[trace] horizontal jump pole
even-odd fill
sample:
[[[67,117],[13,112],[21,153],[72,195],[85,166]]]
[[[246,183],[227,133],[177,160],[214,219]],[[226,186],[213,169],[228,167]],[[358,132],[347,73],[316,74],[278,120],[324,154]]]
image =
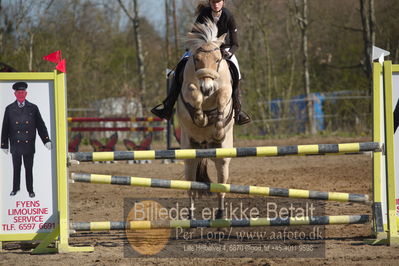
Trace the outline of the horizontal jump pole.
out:
[[[287,155],[313,155],[336,154],[342,154],[363,152],[370,151],[381,151],[379,143],[375,142],[365,142],[363,143],[326,144],[305,145],[285,146],[246,147],[236,148],[193,149],[167,150],[128,151],[102,152],[85,152],[69,153],[69,159],[83,162],[94,161],[106,161],[129,160],[143,160],[166,159],[184,159],[207,158],[223,158],[246,157],[284,156]]]
[[[341,216],[318,216],[295,218],[297,217],[291,217],[286,219],[278,218],[236,219],[197,220],[169,220],[147,221],[112,222],[108,221],[102,222],[76,222],[70,223],[70,229],[77,231],[95,231],[118,230],[139,230],[162,229],[185,228],[211,228],[234,227],[247,227],[270,226],[283,226],[306,225],[328,225],[351,224],[361,224],[369,222],[369,215],[343,215]]]
[[[166,129],[163,127],[72,127],[68,129],[70,130],[68,131],[77,132],[92,132],[97,131],[95,132],[115,131],[122,131],[137,132],[137,131],[144,132],[149,132],[162,131]]]
[[[111,117],[102,117],[104,118],[98,117],[68,117],[68,122],[157,122],[166,121],[166,120],[156,117],[130,117],[132,118],[126,117],[121,117],[117,118]]]
[[[308,190],[277,188],[243,185],[208,183],[192,181],[171,180],[136,177],[89,174],[76,173],[72,173],[71,177],[74,181],[79,182],[102,184],[124,185],[138,187],[147,187],[173,189],[188,190],[198,190],[212,192],[219,192],[240,194],[264,196],[286,197],[291,198],[298,198],[318,200],[349,202],[368,203],[368,195],[362,194],[343,193],[337,192],[324,192]]]

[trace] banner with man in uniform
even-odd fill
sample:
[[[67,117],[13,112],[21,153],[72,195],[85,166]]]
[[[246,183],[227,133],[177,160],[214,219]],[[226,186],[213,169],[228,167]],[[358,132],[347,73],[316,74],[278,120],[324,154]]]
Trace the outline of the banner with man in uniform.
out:
[[[12,156],[13,168],[13,187],[10,196],[15,196],[20,189],[21,170],[22,162],[23,161],[25,172],[26,187],[29,194],[29,197],[34,198],[35,194],[33,187],[33,167],[35,150],[36,136],[36,130],[47,149],[51,150],[51,141],[45,124],[43,120],[38,107],[34,104],[26,100],[28,83],[24,82],[18,82],[12,85],[16,101],[7,106],[4,115],[1,134],[1,148],[7,155],[10,150]]]

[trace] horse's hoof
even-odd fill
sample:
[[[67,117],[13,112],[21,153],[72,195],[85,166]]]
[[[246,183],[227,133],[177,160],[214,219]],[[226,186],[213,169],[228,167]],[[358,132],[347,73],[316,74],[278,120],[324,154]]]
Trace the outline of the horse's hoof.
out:
[[[224,138],[220,139],[218,139],[214,137],[213,138],[213,142],[216,144],[221,144],[224,140]]]
[[[194,120],[195,124],[199,127],[206,127],[208,123],[208,117],[205,115],[201,118],[196,117]]]
[[[213,137],[213,138],[216,143],[220,143],[223,142],[224,138],[225,140],[225,132],[223,131],[220,133],[215,133]]]
[[[215,125],[216,129],[219,130],[223,130],[224,123],[222,122],[224,121],[217,121]]]

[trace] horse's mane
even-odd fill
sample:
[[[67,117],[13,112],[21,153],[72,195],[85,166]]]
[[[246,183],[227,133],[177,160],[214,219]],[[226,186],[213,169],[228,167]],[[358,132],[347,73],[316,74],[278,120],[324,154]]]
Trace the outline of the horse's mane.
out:
[[[187,34],[186,40],[186,44],[189,49],[191,53],[195,53],[195,51],[201,47],[206,43],[208,43],[213,42],[217,40],[217,36],[218,30],[217,26],[213,21],[208,18],[206,18],[204,23],[200,23],[198,22],[194,24],[192,31]]]

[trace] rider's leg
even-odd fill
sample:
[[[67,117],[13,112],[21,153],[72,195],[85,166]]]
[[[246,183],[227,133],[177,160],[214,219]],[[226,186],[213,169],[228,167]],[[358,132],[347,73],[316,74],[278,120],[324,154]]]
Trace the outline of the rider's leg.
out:
[[[243,111],[241,109],[240,92],[239,81],[238,81],[235,89],[233,89],[233,96],[232,94],[233,102],[233,108],[235,112],[235,120],[236,124],[241,125],[247,124],[247,123],[251,122],[251,119],[249,115]]]
[[[241,110],[241,106],[240,95],[241,95],[239,83],[240,83],[241,77],[237,58],[236,58],[234,54],[229,60],[233,63],[236,68],[236,71],[232,71],[233,73],[237,71],[236,75],[238,75],[238,80],[235,80],[235,82],[233,82],[233,96],[232,94],[233,102],[233,108],[235,112],[235,120],[236,124],[241,125],[243,125],[248,123],[252,120],[248,114]]]
[[[173,109],[175,102],[176,102],[181,90],[181,86],[182,86],[180,77],[183,72],[185,66],[188,59],[188,57],[184,57],[178,64],[176,67],[174,75],[169,90],[168,94],[166,98],[163,102],[162,104],[158,105],[151,110],[152,113],[157,116],[168,120],[170,119],[173,113]],[[160,106],[163,105],[163,108]]]

